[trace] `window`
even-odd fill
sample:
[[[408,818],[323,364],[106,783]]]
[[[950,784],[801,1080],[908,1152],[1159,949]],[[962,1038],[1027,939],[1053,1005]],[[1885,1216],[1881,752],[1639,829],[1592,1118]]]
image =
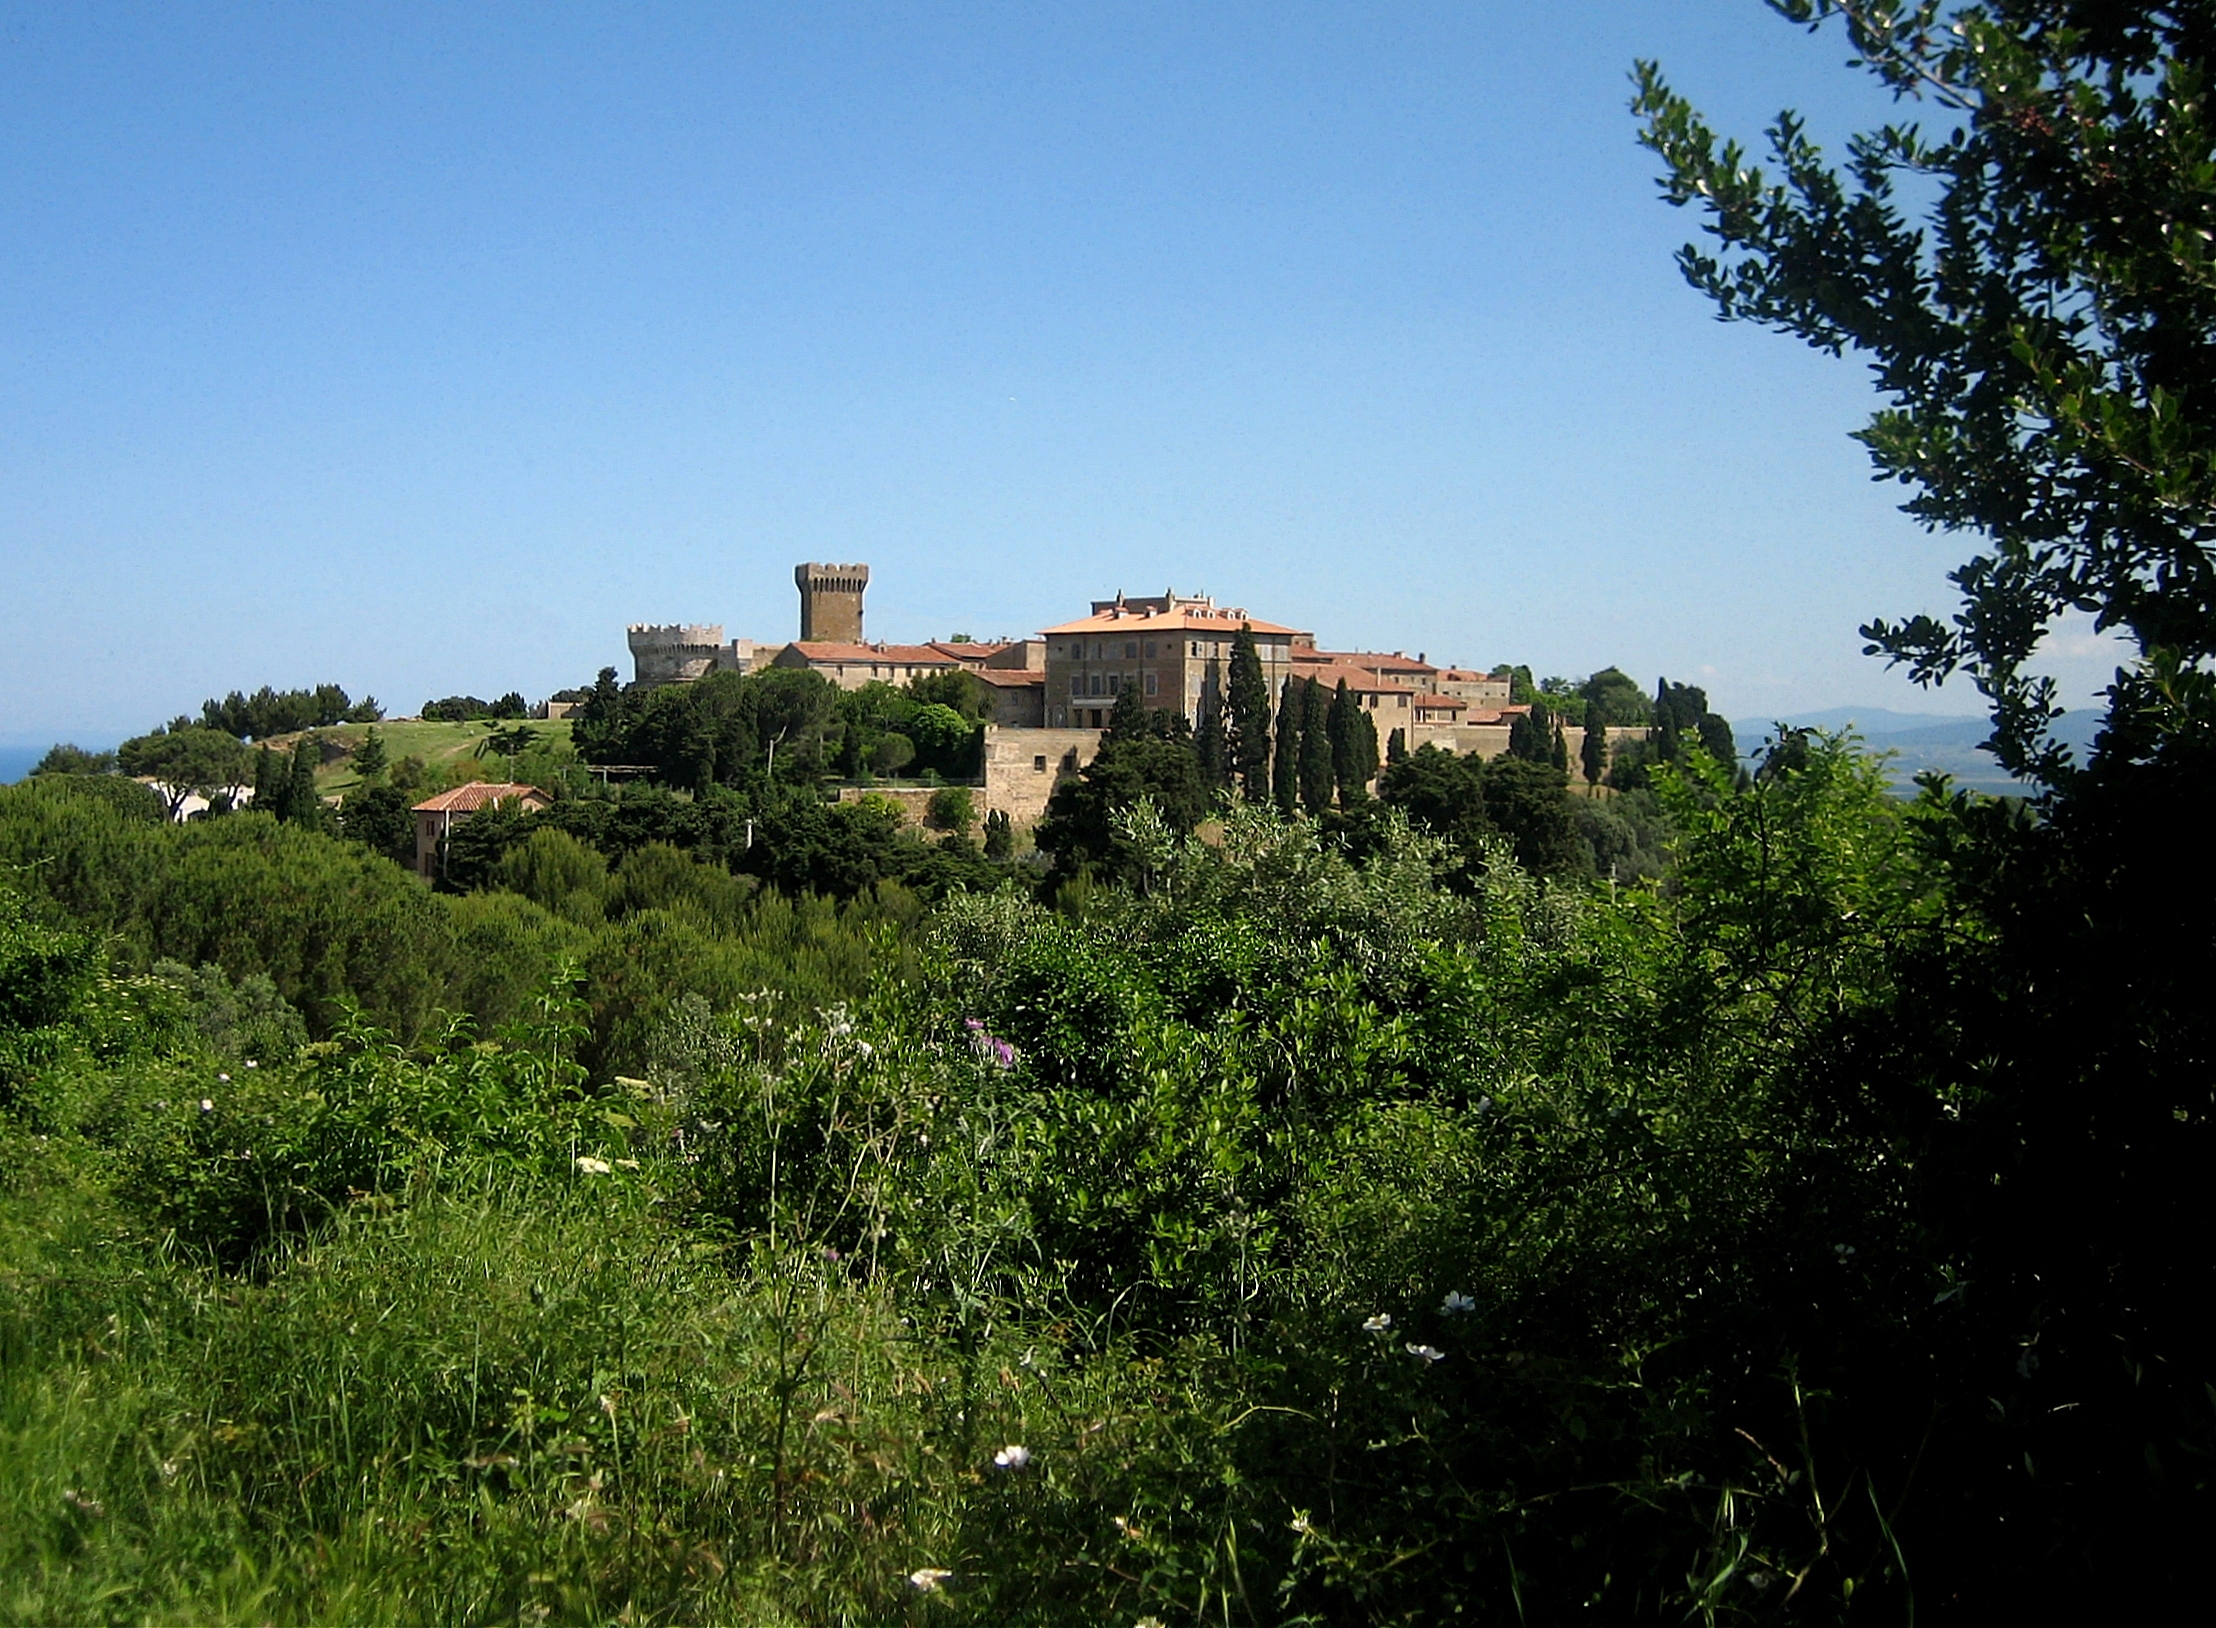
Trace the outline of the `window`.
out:
[[[1155,696],[1158,692],[1158,675],[1150,670],[1145,673],[1144,680],[1144,693],[1150,697]]]
[[[1072,674],[1069,683],[1070,693],[1073,698],[1085,695],[1085,680],[1082,674]]]
[[[1034,772],[1045,772],[1047,768],[1047,758],[1043,755],[1035,755],[1033,762]]]
[[[1126,641],[1124,645],[1124,655],[1126,659],[1137,659],[1139,654],[1139,646],[1137,641]]]
[[[1201,641],[1192,641],[1191,650],[1192,655],[1197,658],[1203,656],[1203,646]]]
[[[1157,653],[1156,641],[1145,641],[1144,654],[1147,659],[1153,659]]]
[[[1089,693],[1093,695],[1101,695],[1103,688],[1103,680],[1101,674],[1091,674],[1089,680]]]
[[[1106,693],[1114,695],[1120,692],[1122,674],[1109,674],[1106,680]]]

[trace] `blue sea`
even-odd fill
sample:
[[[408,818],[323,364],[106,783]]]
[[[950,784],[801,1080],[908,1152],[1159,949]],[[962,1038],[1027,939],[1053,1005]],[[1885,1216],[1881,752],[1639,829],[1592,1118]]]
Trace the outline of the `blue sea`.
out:
[[[48,748],[43,746],[12,746],[0,745],[0,783],[10,783],[24,778],[45,754]]]

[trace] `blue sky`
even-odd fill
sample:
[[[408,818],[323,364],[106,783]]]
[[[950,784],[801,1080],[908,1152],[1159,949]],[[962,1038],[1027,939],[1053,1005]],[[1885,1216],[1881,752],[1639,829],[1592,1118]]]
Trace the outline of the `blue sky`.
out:
[[[1750,0],[1641,0],[1552,5],[0,6],[0,743],[111,742],[231,688],[336,681],[401,713],[449,692],[544,694],[624,659],[626,621],[720,620],[734,636],[792,637],[797,560],[868,560],[874,637],[1034,631],[1117,589],[1203,591],[1344,645],[1701,681],[1739,718],[1845,704],[1962,713],[1975,696],[1922,694],[1859,654],[1859,620],[1952,605],[1943,573],[1969,551],[1902,518],[1847,436],[1873,405],[1862,368],[1712,317],[1670,262],[1696,221],[1659,203],[1625,106],[1631,60],[1653,55],[1714,119],[1750,135],[1787,104],[1832,138],[1891,112],[1833,34],[1809,38]],[[2078,636],[2051,663],[2075,704],[2107,680],[2113,651]]]

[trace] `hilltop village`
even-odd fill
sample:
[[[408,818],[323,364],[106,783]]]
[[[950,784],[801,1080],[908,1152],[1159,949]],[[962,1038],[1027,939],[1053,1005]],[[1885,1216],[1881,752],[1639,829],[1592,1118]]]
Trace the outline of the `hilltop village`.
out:
[[[1373,722],[1377,738],[1411,751],[1428,744],[1462,755],[1497,756],[1508,749],[1514,723],[1531,708],[1513,703],[1509,676],[1430,662],[1426,654],[1326,649],[1313,634],[1195,594],[1126,595],[1092,601],[1087,614],[1023,638],[983,641],[961,636],[917,644],[870,642],[863,621],[868,564],[799,564],[799,637],[784,644],[725,636],[719,624],[632,624],[626,632],[637,686],[691,683],[713,672],[780,668],[813,671],[844,691],[965,671],[990,691],[994,707],[984,749],[983,811],[1004,813],[1020,828],[1041,816],[1058,780],[1092,760],[1110,712],[1126,689],[1137,689],[1144,708],[1198,718],[1224,704],[1233,641],[1243,629],[1253,640],[1273,709],[1289,680],[1311,680],[1335,694],[1341,683]],[[1582,750],[1582,730],[1568,725],[1565,746],[1573,759]],[[556,718],[575,703],[549,703]]]

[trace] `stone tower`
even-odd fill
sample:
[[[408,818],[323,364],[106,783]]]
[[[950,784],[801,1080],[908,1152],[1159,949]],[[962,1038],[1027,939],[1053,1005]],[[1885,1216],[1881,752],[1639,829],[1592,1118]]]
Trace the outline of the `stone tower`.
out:
[[[863,643],[863,598],[871,570],[866,564],[800,564],[794,570],[801,603],[799,641],[804,642]]]

